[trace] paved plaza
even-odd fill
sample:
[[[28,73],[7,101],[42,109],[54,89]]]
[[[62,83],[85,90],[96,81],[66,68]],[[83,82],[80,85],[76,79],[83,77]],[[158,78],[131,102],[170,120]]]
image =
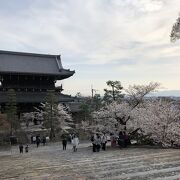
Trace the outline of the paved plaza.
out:
[[[168,149],[146,148],[133,148],[121,149],[117,148],[113,149],[109,147],[106,151],[101,151],[93,154],[89,143],[81,143],[76,153],[72,152],[72,146],[68,144],[68,148],[65,152],[62,149],[61,143],[54,143],[46,146],[45,147],[41,146],[37,149],[35,145],[30,145],[30,152],[26,154],[19,154],[18,148],[17,146],[6,150],[0,150],[0,179],[3,180],[93,180],[97,179],[116,180],[126,179],[131,180],[180,180],[180,149]]]

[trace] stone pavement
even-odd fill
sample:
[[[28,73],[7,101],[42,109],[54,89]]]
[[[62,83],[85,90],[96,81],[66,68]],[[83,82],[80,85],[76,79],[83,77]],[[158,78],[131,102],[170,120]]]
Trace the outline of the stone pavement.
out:
[[[30,152],[26,154],[19,154],[18,147],[14,147],[10,150],[0,151],[0,180],[96,180],[94,179],[117,180],[125,179],[132,180],[180,180],[180,149],[175,149],[132,148],[122,149],[116,148],[114,149],[108,148],[107,151],[101,151],[97,153],[93,153],[90,146],[90,143],[84,143],[80,145],[77,152],[72,152],[72,146],[69,145],[67,150],[63,151],[60,143],[55,143],[44,146],[46,147],[41,146],[37,149],[34,144],[30,148]]]

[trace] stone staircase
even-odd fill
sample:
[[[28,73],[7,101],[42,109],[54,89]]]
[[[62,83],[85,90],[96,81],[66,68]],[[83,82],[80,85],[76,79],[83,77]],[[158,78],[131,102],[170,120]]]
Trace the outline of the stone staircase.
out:
[[[21,179],[26,180],[97,180],[122,180],[120,179],[133,180],[180,180],[180,150],[176,149],[151,149],[143,148],[111,149],[110,147],[105,151],[101,151],[97,153],[93,153],[89,143],[84,143],[80,145],[76,153],[72,152],[72,146],[68,144],[68,149],[64,152],[60,142],[55,144],[49,144],[48,146],[37,148],[34,146],[30,147],[30,152],[27,154],[19,154],[16,146],[11,151],[4,154],[0,153],[0,157],[1,161],[0,166],[0,179],[5,180]]]

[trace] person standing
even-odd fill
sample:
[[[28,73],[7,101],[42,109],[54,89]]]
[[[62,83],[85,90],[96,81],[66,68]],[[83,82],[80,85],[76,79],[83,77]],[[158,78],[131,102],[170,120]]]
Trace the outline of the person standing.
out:
[[[73,142],[73,140],[75,136],[75,134],[72,134],[71,137],[71,145]]]
[[[34,145],[36,142],[36,136],[34,136],[32,137],[33,143]]]
[[[67,139],[64,135],[62,140],[63,150],[66,150],[67,143]]]
[[[95,142],[96,144],[96,148],[97,152],[99,152],[101,147],[101,138],[99,134],[96,134],[97,137]]]
[[[73,135],[69,134],[69,139],[68,137],[69,143],[72,143],[72,136]]]
[[[115,135],[111,133],[110,135],[111,137],[110,136],[111,140],[111,147],[116,147],[116,136]]]
[[[31,135],[31,144],[33,144],[33,135]]]
[[[23,153],[23,148],[24,148],[22,143],[20,143],[19,148],[20,153]]]
[[[75,136],[74,134],[74,138],[72,139],[72,143],[74,152],[78,151],[77,150],[77,146],[79,145],[79,139],[76,134]]]
[[[124,147],[128,147],[126,146],[131,145],[131,142],[129,136],[126,131],[123,132],[124,140]]]
[[[124,148],[125,146],[125,142],[124,135],[122,131],[119,132],[118,144],[120,148]]]
[[[96,134],[94,134],[91,136],[91,140],[93,147],[92,148],[93,152],[96,152]]]
[[[107,136],[106,137],[105,132],[102,136],[101,140],[102,146],[102,150],[106,151],[104,150],[106,150]]]
[[[38,148],[41,141],[40,137],[38,135],[36,138],[37,149]]]
[[[43,146],[45,146],[46,142],[46,137],[44,136],[43,135],[42,140]]]
[[[29,148],[28,143],[25,148],[25,152],[28,153],[29,152]]]

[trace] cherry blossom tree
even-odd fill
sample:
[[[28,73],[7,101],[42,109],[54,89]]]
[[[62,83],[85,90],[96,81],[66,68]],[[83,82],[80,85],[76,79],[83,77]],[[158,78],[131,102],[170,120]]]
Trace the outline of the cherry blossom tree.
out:
[[[124,127],[124,130],[126,130],[127,126],[126,127],[127,122],[131,120],[132,114],[134,110],[143,104],[146,96],[151,93],[157,91],[157,90],[160,86],[160,84],[156,82],[150,82],[149,84],[145,85],[137,85],[129,86],[128,89],[124,90],[126,91],[126,97],[124,100],[124,102],[118,103],[115,104],[116,108],[113,108],[117,111],[115,112],[114,113],[116,121],[117,119],[118,125],[118,126],[120,125]],[[137,131],[137,130],[138,129],[134,130]]]
[[[180,145],[180,124],[179,120],[180,116],[180,111],[177,106],[173,101],[157,100],[150,98],[145,98],[146,95],[154,91],[159,87],[159,83],[150,83],[147,85],[138,85],[130,86],[128,90],[126,90],[127,94],[127,98],[123,101],[119,103],[114,101],[114,102],[105,106],[98,111],[92,113],[93,120],[90,125],[86,122],[82,122],[82,128],[86,129],[93,132],[111,132],[115,134],[120,131],[125,130],[132,134],[135,132],[137,132],[145,136],[149,136],[154,142],[159,144],[163,146],[170,146],[174,144]]]
[[[133,109],[139,105],[140,104],[142,104],[145,99],[145,95],[146,96],[151,93],[156,92],[160,86],[160,83],[156,82],[150,82],[149,84],[145,85],[134,85],[127,87],[129,88],[125,90],[126,92],[126,94],[127,100],[129,104],[132,108]]]
[[[41,105],[39,109],[36,109],[36,115],[41,118],[43,117],[43,126],[44,126],[48,129],[50,129],[50,136],[52,140],[54,136],[55,138],[55,132],[59,132],[63,133],[64,132],[68,132],[69,130],[73,124],[73,122],[71,114],[68,112],[67,111],[67,107],[65,107],[61,104],[56,105],[58,106],[53,106],[52,108],[52,105],[46,102],[47,103],[41,103]]]
[[[178,107],[173,101],[160,100],[156,100],[154,101],[149,101],[145,103],[143,107],[137,108],[133,111],[133,116],[132,120],[128,122],[127,126],[130,130],[135,129],[139,129],[142,134],[144,135],[148,135],[154,142],[159,144],[163,146],[171,146],[174,144],[180,145],[180,124],[179,120],[180,116],[180,111]]]
[[[114,133],[124,129],[125,127],[125,119],[127,120],[131,114],[131,108],[127,102],[122,102],[119,104],[116,102],[110,103],[112,104],[107,105],[99,110],[100,111],[93,112],[92,117],[93,117],[93,121],[92,125],[93,127],[94,125],[93,130],[100,131],[104,131]]]
[[[136,108],[132,108],[127,102],[123,102],[119,104],[115,102],[105,107],[98,111],[93,113],[93,120],[94,120],[92,125],[87,124],[83,124],[83,128],[97,132],[107,132],[111,133],[118,134],[119,131],[123,131],[126,125],[126,131],[131,134],[131,133],[136,131],[144,136],[148,136],[155,143],[159,144],[163,146],[172,146],[173,144],[180,145],[180,124],[179,120],[180,116],[180,111],[175,103],[171,101],[160,100],[156,100],[148,99],[140,106],[136,106]],[[123,118],[129,119],[125,125],[119,120]]]
[[[126,126],[127,122],[131,119],[131,115],[134,109],[138,107],[141,103],[142,104],[144,99],[146,95],[156,90],[160,85],[159,83],[155,83],[151,82],[147,85],[137,85],[129,86],[129,87],[126,91],[127,95],[126,96],[121,102],[115,101],[111,103],[106,105],[99,110],[92,113],[93,121],[92,125],[93,124],[97,125],[94,128],[91,124],[93,130],[97,129],[107,131],[108,129],[112,131],[119,130],[123,128],[126,130]]]

